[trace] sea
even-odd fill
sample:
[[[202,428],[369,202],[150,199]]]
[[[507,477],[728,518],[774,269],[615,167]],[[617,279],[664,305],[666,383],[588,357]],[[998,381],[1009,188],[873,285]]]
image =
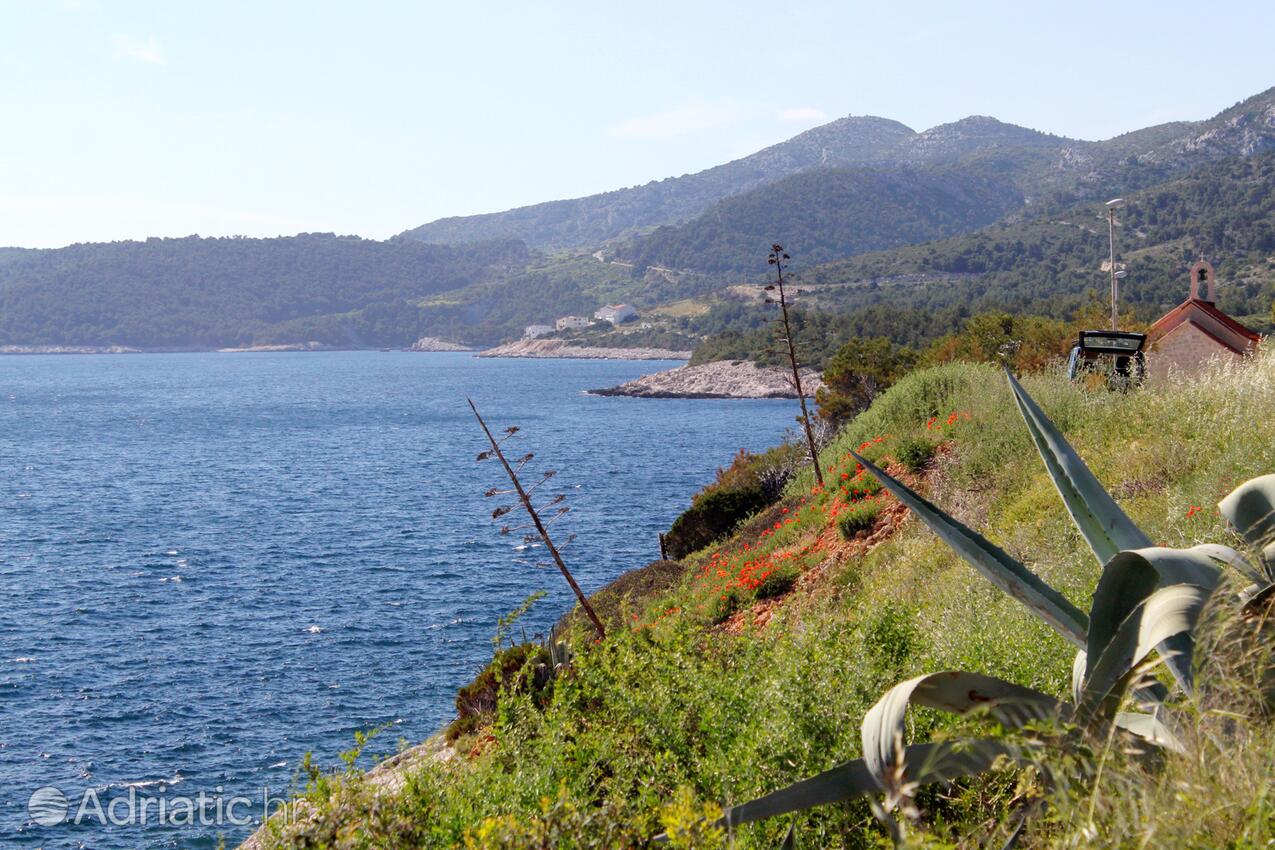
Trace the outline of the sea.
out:
[[[555,471],[535,494],[544,501],[563,495],[551,532],[567,544],[563,557],[587,592],[658,557],[658,536],[736,451],[775,445],[794,424],[793,403],[773,400],[670,400],[591,396],[585,392],[678,364],[668,362],[484,359],[465,353],[327,352],[0,356],[0,848],[28,848],[232,848],[251,832],[262,812],[304,784],[302,759],[336,770],[360,731],[382,730],[363,751],[361,766],[425,739],[454,717],[454,693],[489,659],[498,620],[537,590],[546,593],[512,629],[516,640],[541,635],[573,604],[569,589],[540,548],[499,529],[518,520],[517,512],[492,520],[493,510],[511,503],[502,470],[494,461],[475,461],[487,446],[466,399],[471,399],[495,432],[519,428],[505,445],[531,483]]]

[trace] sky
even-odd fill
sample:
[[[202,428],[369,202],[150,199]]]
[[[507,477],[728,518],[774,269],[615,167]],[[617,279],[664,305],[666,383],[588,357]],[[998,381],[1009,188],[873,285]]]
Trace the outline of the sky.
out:
[[[335,232],[381,239],[438,217],[479,213],[628,186],[712,167],[846,114],[892,117],[918,130],[977,114],[1076,138],[1100,139],[1163,121],[1206,118],[1275,84],[1275,2],[1087,2],[857,2],[696,2],[589,2],[236,0],[0,0],[0,245],[38,247],[161,236]]]

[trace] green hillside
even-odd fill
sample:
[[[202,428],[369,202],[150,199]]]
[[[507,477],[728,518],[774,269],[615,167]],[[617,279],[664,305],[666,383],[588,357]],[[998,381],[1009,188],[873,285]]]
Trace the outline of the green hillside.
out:
[[[738,160],[699,172],[576,199],[554,201],[497,213],[443,219],[405,231],[402,236],[431,242],[456,243],[495,238],[518,238],[541,248],[577,248],[595,245],[635,229],[679,221],[695,215],[722,198],[802,170],[823,165],[858,165],[881,160],[915,132],[898,122],[875,117],[845,117]]]
[[[1108,235],[1101,203],[1046,209],[1040,216],[1010,224],[1000,224],[946,240],[855,257],[808,270],[801,277],[811,304],[836,312],[881,302],[933,309],[962,305],[971,310],[999,308],[1059,315],[1084,302],[1090,290],[1106,291],[1107,279],[1099,265],[1106,259]],[[1275,153],[1217,162],[1155,187],[1130,194],[1118,217],[1118,261],[1128,263],[1129,276],[1121,284],[1121,302],[1143,319],[1153,319],[1186,297],[1186,266],[1204,253],[1219,270],[1221,308],[1237,316],[1269,315],[1275,285]]]
[[[657,266],[721,275],[751,275],[764,268],[764,252],[773,241],[800,248],[803,264],[811,265],[876,250],[926,242],[987,225],[1020,208],[1024,198],[1011,181],[998,177],[994,168],[917,171],[827,169],[808,171],[722,201],[686,224],[659,228],[617,252],[618,257],[642,267]]]
[[[266,329],[298,317],[358,310],[397,312],[407,300],[473,283],[500,279],[524,267],[530,256],[523,243],[506,241],[451,248],[404,240],[384,242],[325,234],[304,234],[294,237],[271,239],[189,237],[103,244],[80,244],[61,249],[26,252],[0,264],[0,344],[126,345],[148,348],[204,348],[279,341],[305,341],[307,337],[283,337]],[[326,341],[353,347],[381,344],[351,327]]]
[[[891,497],[860,483],[850,450],[865,452],[1005,550],[1075,605],[1087,610],[1102,568],[1062,505],[999,369],[954,364],[914,373],[876,400],[821,456],[833,486],[815,489],[808,469],[791,482],[781,501],[723,540],[673,565],[662,561],[613,585],[633,590],[595,595],[611,626],[600,644],[586,628],[568,633],[574,653],[569,669],[531,687],[513,662],[498,707],[457,739],[451,759],[431,757],[441,742],[369,776],[356,769],[311,773],[304,817],[260,835],[265,850],[402,846],[637,848],[667,830],[679,848],[776,848],[792,825],[798,847],[879,848],[904,833],[907,848],[1006,846],[1025,848],[1258,848],[1275,841],[1270,764],[1275,732],[1260,684],[1272,661],[1263,625],[1239,615],[1239,573],[1225,579],[1200,622],[1193,698],[1171,697],[1182,754],[1139,757],[1128,736],[1098,736],[1046,720],[995,723],[987,713],[961,717],[921,707],[907,713],[906,742],[982,738],[1027,755],[978,777],[903,789],[894,815],[880,823],[864,797],[739,826],[728,838],[711,824],[722,811],[864,755],[859,725],[885,690],[914,676],[948,670],[978,671],[1058,699],[1070,699],[1074,647],[1019,600],[998,590]],[[1268,352],[1254,364],[1174,386],[1125,394],[1085,391],[1053,375],[1024,381],[1131,519],[1158,545],[1182,548],[1207,540],[1245,547],[1212,506],[1241,480],[1275,471],[1275,361]],[[910,470],[900,461],[919,440],[937,459]],[[841,532],[866,503],[876,507],[862,531]],[[831,791],[847,791],[858,776],[847,773]]]

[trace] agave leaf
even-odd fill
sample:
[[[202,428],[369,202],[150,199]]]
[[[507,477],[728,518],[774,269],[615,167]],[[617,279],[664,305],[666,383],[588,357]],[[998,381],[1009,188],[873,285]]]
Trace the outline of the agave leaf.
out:
[[[1078,650],[1073,661],[1071,688],[1073,702],[1078,705],[1082,698],[1084,683],[1087,667],[1087,655],[1086,650]]]
[[[856,759],[746,803],[726,809],[716,825],[731,828],[751,822],[875,793],[881,790],[862,759]]]
[[[1275,473],[1252,479],[1242,484],[1224,498],[1218,505],[1220,512],[1250,544],[1258,546],[1263,545],[1275,536]]]
[[[1039,691],[986,675],[961,671],[948,671],[920,676],[903,682],[890,689],[866,714],[861,729],[864,759],[873,775],[883,788],[888,788],[892,777],[897,776],[907,707],[914,703],[960,715],[982,707],[1005,726],[1020,727],[1029,721],[1059,714],[1061,706],[1056,699]]]
[[[1169,726],[1154,714],[1135,712],[1117,712],[1113,720],[1116,726],[1152,743],[1178,753],[1186,753],[1185,748]]]
[[[1254,478],[1242,484],[1222,500],[1218,505],[1219,511],[1253,547],[1266,547],[1262,550],[1268,573],[1264,578],[1268,582],[1275,577],[1269,574],[1275,567],[1275,494],[1275,474]]]
[[[940,537],[949,546],[1000,589],[1029,608],[1074,645],[1083,648],[1088,624],[1085,614],[1026,567],[1001,549],[941,510],[858,454],[851,452],[858,462]]]
[[[1252,586],[1241,594],[1242,612],[1247,617],[1267,617],[1266,613],[1271,606],[1271,600],[1275,593],[1275,584],[1267,584],[1263,587]]]
[[[1126,689],[1151,651],[1169,639],[1180,636],[1185,638],[1180,651],[1188,653],[1186,688],[1189,692],[1191,684],[1189,659],[1194,647],[1193,630],[1210,591],[1192,584],[1177,584],[1155,590],[1131,611],[1106,645],[1097,661],[1091,664],[1079,708],[1083,717],[1098,713],[1109,718],[1114,716]]]
[[[876,793],[882,790],[863,759],[856,759],[749,802],[726,809],[717,826],[733,828],[754,821]],[[905,751],[905,762],[909,767],[908,780],[919,783],[946,781],[982,772],[991,768],[1001,756],[1016,758],[1017,752],[1001,739],[976,739],[971,741],[955,741],[909,745]]]
[[[1220,572],[1206,546],[1180,550],[1158,547],[1120,552],[1105,565],[1092,602],[1088,637],[1086,678],[1092,675],[1094,666],[1129,615],[1158,588],[1181,584],[1212,590],[1220,580]],[[1191,650],[1193,645],[1189,636],[1175,635],[1168,638],[1161,651],[1167,665],[1185,691],[1190,693],[1191,677]]]
[[[1201,552],[1216,561],[1231,566],[1249,581],[1256,584],[1265,584],[1270,580],[1238,552],[1233,548],[1218,544],[1202,544],[1192,547],[1192,551]]]
[[[1105,563],[1122,550],[1149,547],[1152,542],[1124,513],[1053,424],[1007,369],[1009,383],[1032,438],[1057,489],[1076,526],[1101,563]]]

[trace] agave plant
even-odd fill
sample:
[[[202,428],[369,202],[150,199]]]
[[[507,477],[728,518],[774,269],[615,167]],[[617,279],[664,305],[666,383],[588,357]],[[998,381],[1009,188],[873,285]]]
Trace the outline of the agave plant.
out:
[[[873,797],[873,812],[890,824],[889,813],[909,799],[918,786],[980,773],[1007,759],[1015,762],[1032,756],[1004,738],[904,744],[905,719],[908,706],[919,705],[959,715],[984,711],[1005,728],[1017,729],[1039,720],[1058,720],[1085,733],[1120,736],[1149,747],[1181,752],[1166,687],[1145,675],[1155,658],[1165,663],[1182,692],[1192,694],[1195,629],[1204,605],[1221,581],[1221,566],[1230,565],[1249,583],[1240,599],[1250,605],[1271,595],[1275,586],[1275,474],[1245,482],[1218,505],[1221,513],[1260,554],[1256,567],[1229,546],[1210,544],[1181,549],[1157,547],[1123,512],[1045,414],[1010,373],[1008,382],[1033,440],[1072,520],[1104,568],[1087,615],[1017,560],[857,454],[856,459],[949,546],[996,586],[1017,600],[1076,647],[1071,701],[1064,701],[1034,689],[975,672],[948,671],[919,676],[892,687],[869,711],[861,724],[862,757],[724,812],[720,823],[729,827],[859,796]],[[1131,693],[1139,711],[1122,711]]]

